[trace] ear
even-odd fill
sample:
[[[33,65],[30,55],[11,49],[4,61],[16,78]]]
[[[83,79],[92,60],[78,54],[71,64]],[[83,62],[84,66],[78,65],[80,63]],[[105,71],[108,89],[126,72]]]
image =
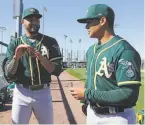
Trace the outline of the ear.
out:
[[[100,20],[100,25],[103,26],[105,25],[107,21],[106,18],[107,17],[102,17]]]

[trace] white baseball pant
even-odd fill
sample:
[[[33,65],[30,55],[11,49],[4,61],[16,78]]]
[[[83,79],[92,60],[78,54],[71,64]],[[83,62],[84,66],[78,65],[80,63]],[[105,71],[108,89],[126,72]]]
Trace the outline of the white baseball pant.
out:
[[[109,114],[98,114],[96,115],[90,106],[91,105],[88,105],[87,112],[87,125],[125,125],[132,124],[136,124],[136,116],[135,112],[133,108],[128,108],[124,110],[126,111],[117,113]]]
[[[38,121],[39,124],[53,124],[53,113],[52,98],[50,90],[50,88],[47,88],[35,91],[30,90],[22,87],[23,86],[15,85],[13,96],[12,111],[12,123],[15,124],[29,124],[29,121],[31,117],[32,111],[33,111],[35,116]]]

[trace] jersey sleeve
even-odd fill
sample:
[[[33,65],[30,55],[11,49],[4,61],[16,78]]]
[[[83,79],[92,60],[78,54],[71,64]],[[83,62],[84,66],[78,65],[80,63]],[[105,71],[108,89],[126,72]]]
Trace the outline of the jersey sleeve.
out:
[[[12,59],[15,53],[15,50],[17,46],[16,45],[16,40],[13,40],[12,42],[11,40],[7,48],[6,55],[6,56],[2,63],[2,67],[4,76],[7,81],[7,82],[11,83],[11,82],[16,80],[17,75],[16,74],[14,75],[9,74],[6,67]]]
[[[55,69],[52,73],[53,75],[58,76],[59,76],[62,71],[62,60],[63,58],[60,51],[60,48],[57,41],[54,39],[54,41],[50,49],[50,61],[55,63]]]
[[[16,41],[14,40],[15,41],[10,41],[10,43],[7,48],[6,55],[6,57],[9,59],[7,60],[11,60],[13,57],[14,56],[16,47],[15,44]]]
[[[140,85],[141,83],[140,71],[141,61],[140,56],[136,51],[130,50],[125,50],[120,56],[117,62],[116,69],[116,78],[118,86],[131,85],[136,84]]]
[[[57,41],[56,42],[55,38],[51,48],[50,49],[50,61],[54,62],[57,61],[61,61],[63,58],[60,51],[60,48]]]

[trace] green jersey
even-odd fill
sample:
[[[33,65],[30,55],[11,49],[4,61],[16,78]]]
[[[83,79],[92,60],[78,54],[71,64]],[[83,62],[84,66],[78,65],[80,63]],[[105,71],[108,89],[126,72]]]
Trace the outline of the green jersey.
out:
[[[37,48],[37,49],[44,57],[53,62],[56,64],[54,72],[52,72],[52,74],[58,76],[61,72],[61,64],[62,58],[59,47],[57,42],[54,38],[40,34],[38,34],[36,39],[34,40],[33,40],[29,38],[25,35],[13,41],[11,41],[7,49],[6,58],[8,59],[6,65],[12,60],[15,53],[15,48],[21,44],[26,44]],[[36,58],[29,55],[26,51],[19,61],[19,63],[16,74],[15,75],[16,78],[15,83],[18,84],[32,85],[32,81],[33,83],[34,84],[38,84],[40,81],[42,85],[43,84],[49,83],[48,84],[51,82],[51,74],[47,72],[47,71],[42,65],[40,61]],[[6,72],[6,76],[9,77],[15,77],[13,76],[12,76]]]
[[[106,43],[102,45],[94,45],[89,48],[86,55],[87,63],[87,75],[86,84],[85,99],[90,100],[88,101],[96,102],[102,105],[106,105],[121,106],[126,105],[128,101],[126,100],[132,101],[130,105],[134,106],[136,102],[138,97],[138,89],[132,89],[135,88],[139,88],[135,86],[140,86],[141,82],[140,73],[140,69],[141,61],[140,56],[136,50],[125,40],[119,37],[120,36],[116,36]],[[134,94],[131,93],[136,93]]]

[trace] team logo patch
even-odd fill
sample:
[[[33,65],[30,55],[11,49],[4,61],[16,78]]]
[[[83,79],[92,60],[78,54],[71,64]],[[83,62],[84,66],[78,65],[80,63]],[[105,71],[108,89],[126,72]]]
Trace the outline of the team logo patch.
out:
[[[49,59],[49,51],[43,44],[41,47],[41,52],[42,56],[43,56]]]
[[[99,13],[98,16],[102,16],[102,13]]]
[[[127,76],[129,77],[133,77],[135,74],[132,69],[128,69],[126,73]]]
[[[122,69],[125,70],[126,70],[126,75],[129,77],[134,77],[135,73],[135,71],[134,67],[132,63],[126,60],[122,59],[120,59],[119,62],[122,66]]]
[[[31,13],[35,13],[35,9],[31,8],[33,9],[30,9],[30,11]]]

